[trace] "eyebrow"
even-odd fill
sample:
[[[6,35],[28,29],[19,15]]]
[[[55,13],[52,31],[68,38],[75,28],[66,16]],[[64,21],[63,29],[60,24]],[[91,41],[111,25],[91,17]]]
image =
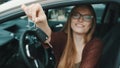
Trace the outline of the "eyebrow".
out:
[[[75,11],[71,14],[78,13],[82,15],[87,15],[92,16],[92,14],[82,14],[76,11]]]

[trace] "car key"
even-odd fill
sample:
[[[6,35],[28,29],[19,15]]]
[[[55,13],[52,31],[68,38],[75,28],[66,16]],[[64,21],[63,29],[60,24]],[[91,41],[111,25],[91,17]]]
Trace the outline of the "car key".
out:
[[[29,26],[28,29],[31,29],[35,31],[36,33],[36,34],[42,43],[44,43],[48,38],[48,37],[45,32],[40,29],[41,28],[36,27],[36,25],[37,24],[33,23],[33,21],[28,18],[28,25],[26,26]],[[53,48],[51,44],[49,42],[45,42],[47,43],[49,47]],[[31,25],[32,22],[33,25]]]
[[[48,38],[48,37],[45,32],[44,32],[39,28],[36,27],[36,33],[42,43],[44,43]],[[49,42],[45,42],[51,47],[52,49],[52,46]]]

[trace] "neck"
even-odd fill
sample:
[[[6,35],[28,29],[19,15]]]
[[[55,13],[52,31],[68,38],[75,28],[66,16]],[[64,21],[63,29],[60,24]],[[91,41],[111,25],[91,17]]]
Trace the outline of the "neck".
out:
[[[77,55],[76,56],[75,63],[81,62],[82,58],[82,53],[85,45],[84,40],[84,34],[79,34],[73,33],[73,36],[76,49]]]
[[[84,42],[84,34],[81,34],[73,33],[73,35],[74,41],[76,46],[77,43],[77,45],[85,43]]]

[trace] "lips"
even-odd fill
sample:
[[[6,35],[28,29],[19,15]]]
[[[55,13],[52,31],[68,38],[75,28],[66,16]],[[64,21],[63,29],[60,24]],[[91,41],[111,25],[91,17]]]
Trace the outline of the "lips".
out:
[[[77,27],[82,28],[85,26],[82,24],[76,24]]]

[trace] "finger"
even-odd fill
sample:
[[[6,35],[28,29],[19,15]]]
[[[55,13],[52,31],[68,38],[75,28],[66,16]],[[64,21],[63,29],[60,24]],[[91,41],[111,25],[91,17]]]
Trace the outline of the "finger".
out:
[[[31,16],[31,20],[34,21],[35,21],[35,19],[37,16],[37,12],[39,9],[37,8],[39,7],[35,5],[37,4],[33,4],[27,7],[29,8],[27,9],[28,13],[27,11],[28,16]]]
[[[24,5],[21,5],[22,10],[23,10],[30,20],[31,18],[32,20],[32,14],[31,16],[32,12],[31,10],[32,10],[31,6],[27,6],[23,4]]]
[[[45,14],[43,9],[41,5],[39,4],[38,4],[40,11],[41,9],[40,14]]]
[[[39,9],[35,8],[35,5],[30,8],[33,8],[31,11],[32,20],[35,21],[36,15],[38,10]]]
[[[28,8],[26,5],[22,4],[21,7],[23,11],[24,11],[27,16],[28,16],[28,11],[29,13]]]
[[[36,11],[34,11],[36,10],[32,11],[32,20],[35,21],[36,15]]]
[[[35,4],[36,8],[35,7],[36,11],[36,14],[32,14],[35,16],[34,21],[34,22],[38,22],[40,20],[38,19],[42,19],[40,18],[44,15],[43,10],[40,4],[36,3],[38,4]]]
[[[25,4],[22,4],[21,7],[23,11],[26,11],[27,7]]]
[[[38,8],[39,10],[37,14],[37,19],[35,20],[40,21],[44,20],[42,21],[46,20],[46,16],[42,7],[40,4],[36,4],[40,7]]]
[[[40,16],[35,18],[35,23],[43,22],[46,21],[46,16],[42,15]]]

